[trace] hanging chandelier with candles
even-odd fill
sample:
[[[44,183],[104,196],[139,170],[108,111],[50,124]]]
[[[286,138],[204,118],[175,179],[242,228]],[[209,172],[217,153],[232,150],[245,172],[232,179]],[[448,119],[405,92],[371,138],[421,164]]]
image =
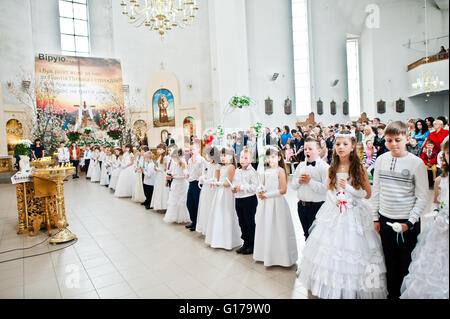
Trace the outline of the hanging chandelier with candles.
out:
[[[427,0],[424,0],[425,8],[425,44],[426,56],[424,60],[425,62],[424,70],[421,73],[421,74],[412,85],[413,90],[417,92],[426,92],[426,97],[427,97],[425,101],[428,102],[428,97],[429,99],[431,91],[440,91],[445,85],[444,81],[440,81],[439,77],[432,72],[432,71],[428,69],[429,60],[428,41],[428,30],[427,7]]]
[[[194,20],[199,9],[196,0],[121,0],[122,14],[127,16],[129,18],[129,22],[138,27],[144,26],[150,30],[158,32],[163,37],[166,32],[178,27],[183,28],[191,24]]]

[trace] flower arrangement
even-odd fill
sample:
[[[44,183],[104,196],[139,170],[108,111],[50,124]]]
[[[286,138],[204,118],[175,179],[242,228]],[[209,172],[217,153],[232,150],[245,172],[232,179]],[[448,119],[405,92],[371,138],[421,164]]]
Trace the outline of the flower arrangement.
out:
[[[258,138],[261,136],[262,132],[262,130],[263,124],[259,122],[258,122],[253,126],[252,127],[255,131],[257,139]]]
[[[26,139],[22,139],[15,142],[14,153],[17,155],[29,155],[31,144],[32,144],[30,140]]]
[[[120,138],[122,134],[122,132],[121,131],[116,129],[117,130],[109,130],[107,134],[114,140],[116,140],[120,139]]]
[[[81,133],[74,131],[72,131],[67,133],[67,137],[70,142],[70,143],[77,142],[79,139],[81,135]]]
[[[218,125],[217,129],[216,130],[216,134],[219,139],[222,139],[224,135],[224,130],[222,126],[223,125]]]
[[[240,96],[242,97],[237,96],[233,96],[230,100],[229,102],[229,106],[234,108],[238,108],[249,107],[250,105],[251,100],[250,97],[246,96]]]

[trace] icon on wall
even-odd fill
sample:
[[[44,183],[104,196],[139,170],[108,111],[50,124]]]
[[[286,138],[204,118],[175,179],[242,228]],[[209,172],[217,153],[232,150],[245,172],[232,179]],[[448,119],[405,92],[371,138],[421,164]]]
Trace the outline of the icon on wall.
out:
[[[377,102],[377,112],[380,114],[382,114],[386,112],[386,102],[382,100],[381,100]]]
[[[265,101],[265,114],[269,115],[273,114],[273,100],[268,97]]]
[[[175,118],[174,99],[173,95],[169,90],[165,89],[160,89],[154,93],[153,98],[153,115],[154,127],[175,126]]]
[[[396,101],[396,112],[401,113],[403,113],[405,110],[405,101],[400,98],[398,98],[400,99]]]
[[[337,112],[336,107],[336,102],[333,100],[330,104],[330,112],[332,115],[336,115]]]
[[[292,102],[289,98],[288,96],[287,99],[285,101],[284,106],[284,110],[285,114],[290,115],[292,112]]]
[[[317,113],[320,115],[324,114],[323,113],[323,103],[320,98],[318,102],[317,100]]]
[[[343,113],[344,115],[348,115],[349,113],[349,103],[346,101],[344,101],[343,106]]]

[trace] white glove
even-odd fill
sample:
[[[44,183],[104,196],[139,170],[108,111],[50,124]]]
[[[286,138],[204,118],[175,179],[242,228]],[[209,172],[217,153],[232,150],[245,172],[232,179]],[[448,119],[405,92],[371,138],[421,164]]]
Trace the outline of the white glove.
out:
[[[357,198],[361,198],[361,199],[367,196],[367,194],[365,190],[363,189],[357,190],[354,188],[348,183],[347,182],[345,189],[345,191],[352,195],[353,197]]]
[[[390,225],[394,231],[398,233],[401,233],[402,232],[402,228],[401,224],[397,222],[393,223],[388,222],[386,223],[389,227]]]

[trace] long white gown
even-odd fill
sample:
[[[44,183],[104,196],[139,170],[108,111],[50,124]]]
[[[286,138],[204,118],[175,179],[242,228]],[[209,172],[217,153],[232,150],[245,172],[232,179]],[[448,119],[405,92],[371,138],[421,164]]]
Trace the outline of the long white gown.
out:
[[[109,176],[108,172],[110,171],[111,167],[107,165],[111,165],[111,161],[112,157],[111,155],[105,155],[103,159],[101,170],[100,183],[100,185],[104,186],[108,186],[109,184]]]
[[[167,205],[167,210],[163,220],[168,223],[186,223],[191,222],[188,210],[186,204],[188,187],[188,183],[185,178],[183,168],[177,164],[173,162],[172,165],[174,165],[172,169],[173,178],[169,194]]]
[[[338,207],[336,205],[337,199],[336,190],[328,190],[326,200],[317,213],[316,218],[310,229],[310,235],[306,241],[301,262],[299,267],[300,271],[299,280],[303,286],[310,290],[312,295],[326,299],[383,299],[387,298],[386,277],[386,271],[380,235],[374,229],[370,205],[365,198],[366,192],[361,189],[353,192],[344,191],[347,205]],[[348,177],[348,173],[337,173],[337,180]],[[339,186],[337,191],[341,191]]]
[[[91,170],[91,176],[90,174],[91,180],[91,182],[98,182],[100,181],[101,171],[99,163],[99,159],[100,155],[99,152],[95,151],[97,152],[92,153],[90,163],[89,170]]]
[[[116,197],[132,197],[134,191],[135,183],[135,176],[134,165],[128,166],[131,162],[133,155],[127,152],[124,152],[122,160],[122,169],[119,175],[117,182],[116,189],[114,195]]]
[[[216,189],[210,187],[212,181],[217,181],[217,175],[216,171],[220,169],[221,165],[219,164],[208,163],[206,166],[206,171],[203,175],[204,182],[200,193],[198,211],[197,218],[196,231],[206,235],[206,230],[208,223],[209,216],[211,215],[211,203],[215,195]]]
[[[298,254],[294,227],[289,206],[284,196],[280,194],[275,197],[267,198],[263,200],[259,200],[255,217],[255,225],[256,223],[255,233],[253,259],[264,262],[264,266],[270,266],[277,265],[287,267],[294,265],[298,258]],[[266,170],[264,174],[265,182],[265,189],[267,193],[279,190],[279,180],[278,175],[281,168],[270,168]]]
[[[166,180],[165,163],[168,163],[169,156],[166,156],[161,164],[159,159],[155,162],[155,166],[157,170],[155,177],[155,181],[154,190],[150,206],[155,210],[167,210],[167,204],[169,193],[169,188],[165,186]]]
[[[210,214],[206,229],[205,243],[209,245],[213,248],[223,248],[229,250],[242,245],[241,232],[235,207],[235,197],[230,187],[219,186],[216,190],[210,206]],[[220,170],[220,178],[219,182],[225,183],[228,174],[228,170],[232,165],[222,166]]]
[[[112,162],[111,171],[110,175],[111,175],[109,186],[109,188],[113,189],[115,191],[118,179],[118,178],[122,169],[122,159],[119,157],[114,155]]]
[[[418,237],[418,241],[415,248],[412,253],[412,260],[409,269],[409,273],[405,277],[401,287],[401,299],[449,299],[449,196],[449,181],[448,177],[442,177],[439,186],[439,195],[438,200],[443,205],[433,220],[429,222],[425,229]]]
[[[134,190],[132,198],[133,201],[140,203],[144,202],[146,200],[145,195],[143,188],[142,173],[143,172],[139,171],[135,173],[135,183]],[[137,156],[136,159],[134,166],[136,170],[136,168],[144,168],[144,157],[142,156]]]

